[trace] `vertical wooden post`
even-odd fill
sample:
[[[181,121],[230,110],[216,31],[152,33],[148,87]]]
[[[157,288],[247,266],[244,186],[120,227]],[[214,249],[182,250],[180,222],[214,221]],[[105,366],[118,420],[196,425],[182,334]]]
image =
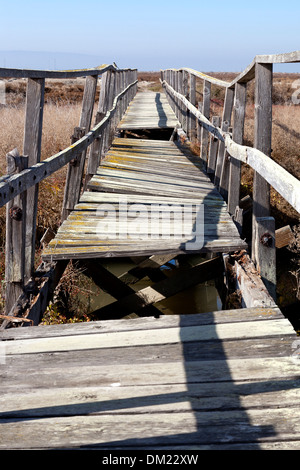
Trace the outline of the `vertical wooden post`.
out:
[[[176,85],[175,80],[176,82],[175,74],[176,76],[176,71],[174,70],[172,70],[171,75],[171,84],[172,88],[176,90]],[[172,102],[173,110],[176,114],[177,101],[177,97],[176,99],[175,96],[172,95]]]
[[[241,145],[243,144],[244,124],[245,119],[246,99],[247,83],[236,83],[235,88],[234,108],[233,117],[233,141]],[[236,207],[239,206],[241,177],[241,162],[230,156],[229,184],[228,187],[228,211],[231,215],[235,214]]]
[[[85,160],[87,151],[86,149],[79,157],[69,164],[65,188],[62,216],[62,221],[66,219],[66,218],[73,209],[79,200],[85,164]],[[92,116],[94,108],[95,99],[98,76],[88,76],[86,79],[79,127],[84,130],[85,134],[89,132],[90,129]]]
[[[42,127],[43,119],[45,78],[28,78],[27,86],[26,99],[25,127],[24,131],[23,154],[28,156],[28,167],[40,162],[41,158]],[[36,230],[37,207],[38,201],[38,184],[27,191],[26,237],[25,264],[25,281],[27,282],[32,276],[34,269]]]
[[[257,63],[255,66],[255,124],[254,147],[270,157],[271,151],[272,125],[272,88],[273,64],[263,64]],[[258,258],[257,252],[261,246],[258,239],[256,231],[256,219],[259,217],[268,217],[270,209],[270,190],[269,185],[262,176],[254,172],[253,187],[253,216],[252,239],[252,251],[251,255],[255,265]]]
[[[229,161],[227,157],[227,154],[224,143],[220,142],[219,149],[217,167],[221,169],[217,176],[219,180],[218,182],[220,186],[220,193],[226,198],[227,195],[228,185]],[[222,130],[227,132],[230,126],[233,105],[234,95],[234,88],[227,88],[226,91],[222,120]]]
[[[176,69],[174,72],[174,88],[178,93],[178,72]],[[180,101],[177,97],[175,100],[176,105],[175,112],[177,119],[179,119],[179,113]]]
[[[272,217],[257,217],[255,222],[256,224],[256,235],[257,239],[256,252],[256,268],[274,301],[276,301],[276,257],[275,234],[275,219]]]
[[[197,118],[197,139],[201,149],[201,133],[202,127],[199,120]],[[198,112],[202,112],[203,103],[202,102],[198,102],[198,104],[197,109],[200,111]],[[201,150],[200,151],[200,156],[201,154]]]
[[[26,238],[26,220],[27,190],[9,202],[6,207],[6,240],[5,259],[6,303],[5,308],[7,316],[23,290],[25,282]],[[28,167],[28,157],[20,157],[16,149],[6,155],[7,161],[7,174],[12,175],[20,172]]]
[[[191,72],[189,75],[189,100],[195,107],[196,103],[196,77]],[[196,120],[195,116],[191,113],[190,112],[189,119],[189,138],[193,141],[196,137]]]
[[[216,160],[214,183],[217,188],[219,188],[221,176],[222,174],[223,163],[226,153],[225,145],[223,141],[219,141],[218,150],[218,154]],[[223,132],[228,132],[229,126],[229,121],[223,119],[221,128]]]
[[[205,117],[209,119],[210,117],[210,109],[211,87],[211,83],[205,80],[204,79],[203,86],[203,96],[202,113]],[[208,155],[208,150],[209,134],[207,130],[202,127],[201,129],[200,138],[200,158],[204,165],[207,165]]]
[[[208,158],[207,169],[207,174],[212,176],[213,180],[216,168],[216,162],[219,144],[219,141],[217,137],[211,135],[210,140],[210,145]],[[220,127],[221,123],[221,118],[218,116],[213,116],[212,120],[212,124],[216,127]]]
[[[103,119],[108,109],[109,90],[111,81],[112,72],[109,70],[102,75],[101,80],[101,86],[98,107],[95,120],[95,127]],[[96,172],[99,164],[101,160],[101,154],[103,143],[103,138],[105,130],[104,127],[100,135],[92,144],[90,150],[87,169],[86,185],[90,179]]]
[[[178,72],[178,93],[183,94],[183,72],[184,71],[180,70]],[[183,128],[184,123],[183,122],[183,113],[184,115],[183,108],[183,104],[180,100],[179,105],[179,117],[178,119],[180,123],[182,128]]]
[[[182,74],[182,93],[184,97],[188,99],[189,95],[188,90],[188,73],[185,71],[183,71]],[[188,117],[189,115],[188,110],[184,104],[183,105],[183,114],[182,125],[183,129],[188,136],[189,131],[189,127],[188,122],[189,121]]]
[[[109,93],[108,98],[108,110],[112,110],[113,102],[115,97],[118,93],[118,76],[117,72],[113,71],[111,78]],[[110,146],[111,141],[111,137],[114,133],[114,115],[111,115],[111,116],[105,129],[103,152],[105,154],[109,148]]]

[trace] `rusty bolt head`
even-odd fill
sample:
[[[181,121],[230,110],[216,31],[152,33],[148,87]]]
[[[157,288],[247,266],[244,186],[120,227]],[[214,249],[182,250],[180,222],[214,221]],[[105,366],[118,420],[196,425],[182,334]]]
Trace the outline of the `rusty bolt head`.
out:
[[[265,246],[270,247],[272,246],[272,238],[271,234],[268,233],[264,233],[261,237],[260,239],[260,243]]]
[[[9,213],[11,218],[17,221],[20,221],[22,218],[22,210],[21,208],[17,206],[13,206],[10,210]]]

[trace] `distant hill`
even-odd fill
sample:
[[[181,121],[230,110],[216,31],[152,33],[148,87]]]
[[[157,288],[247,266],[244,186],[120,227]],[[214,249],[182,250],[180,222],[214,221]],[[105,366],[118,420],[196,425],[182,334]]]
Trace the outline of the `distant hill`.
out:
[[[64,70],[69,69],[92,68],[107,62],[104,57],[94,55],[71,53],[45,52],[23,51],[0,51],[0,67],[11,68],[37,69],[40,70]],[[109,63],[114,59],[112,58]]]

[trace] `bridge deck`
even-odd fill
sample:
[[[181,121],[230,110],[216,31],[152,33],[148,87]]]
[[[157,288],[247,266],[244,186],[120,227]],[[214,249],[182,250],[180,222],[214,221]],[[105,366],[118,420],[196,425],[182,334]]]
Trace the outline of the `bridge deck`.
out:
[[[149,91],[145,91],[137,94],[130,104],[126,112],[118,126],[118,128],[122,130],[147,129],[153,129],[174,128],[180,125],[173,111],[169,105],[165,94],[161,93],[157,93]]]
[[[0,364],[0,449],[108,449],[112,452],[116,449],[185,449],[189,450],[216,449],[300,449],[299,364],[292,360],[296,335],[290,324],[277,309],[244,309],[191,315],[166,315],[158,319],[146,318],[12,329],[1,332],[2,360]]]
[[[105,159],[90,182],[88,191],[84,192],[78,205],[59,229],[55,238],[43,252],[43,260],[50,260],[118,256],[133,256],[169,253],[179,254],[192,250],[196,252],[224,252],[237,250],[246,247],[228,213],[224,201],[209,179],[199,168],[199,159],[173,142],[165,141],[116,138]],[[199,234],[195,239],[196,220],[198,224]],[[168,208],[174,210],[166,217]],[[204,240],[197,246],[193,241],[200,241]],[[110,209],[109,216],[104,210]],[[136,208],[142,212],[136,213]],[[163,211],[159,213],[155,209]]]

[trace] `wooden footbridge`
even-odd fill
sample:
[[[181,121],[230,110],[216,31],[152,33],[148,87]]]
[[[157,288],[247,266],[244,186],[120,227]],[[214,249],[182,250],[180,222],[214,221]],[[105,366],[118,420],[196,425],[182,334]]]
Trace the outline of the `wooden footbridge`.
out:
[[[106,66],[90,70],[59,72],[0,69],[0,77],[28,78],[23,156],[15,149],[7,155],[8,173],[0,180],[0,204],[7,207],[6,234],[6,311],[1,314],[0,369],[1,384],[0,411],[0,449],[81,449],[175,451],[270,449],[300,449],[299,404],[300,400],[299,341],[295,330],[276,305],[276,256],[274,219],[269,215],[269,186],[273,187],[300,213],[300,182],[271,159],[272,63],[300,62],[300,51],[294,53],[256,57],[251,65],[232,82],[221,81],[191,69],[167,70],[161,72],[162,92],[138,91],[137,71]],[[81,117],[70,147],[47,159],[42,159],[41,146],[45,80],[51,78],[61,79],[86,76]],[[116,299],[93,313],[94,322],[41,326],[41,318],[70,259],[75,260],[97,284]],[[34,263],[38,183],[68,164],[61,226],[50,241],[45,235],[41,266],[36,269]],[[180,315],[163,315],[158,302],[177,294],[206,281],[214,281],[223,304],[220,310],[203,313],[182,311]],[[248,164],[254,171],[252,239],[245,240],[243,234],[243,203],[240,199],[241,164]],[[243,145],[247,83],[255,79],[255,149]],[[226,88],[222,118],[210,115],[210,85]],[[133,267],[118,276],[107,267],[107,259],[131,259]],[[227,308],[226,297],[233,288],[240,303],[235,309]],[[196,86],[203,86],[203,102],[196,108]],[[189,144],[197,139],[200,145],[200,156],[194,153]],[[93,114],[99,77],[101,85],[97,112]],[[148,283],[142,288],[136,287],[141,278]],[[173,269],[163,269],[171,261]]]

